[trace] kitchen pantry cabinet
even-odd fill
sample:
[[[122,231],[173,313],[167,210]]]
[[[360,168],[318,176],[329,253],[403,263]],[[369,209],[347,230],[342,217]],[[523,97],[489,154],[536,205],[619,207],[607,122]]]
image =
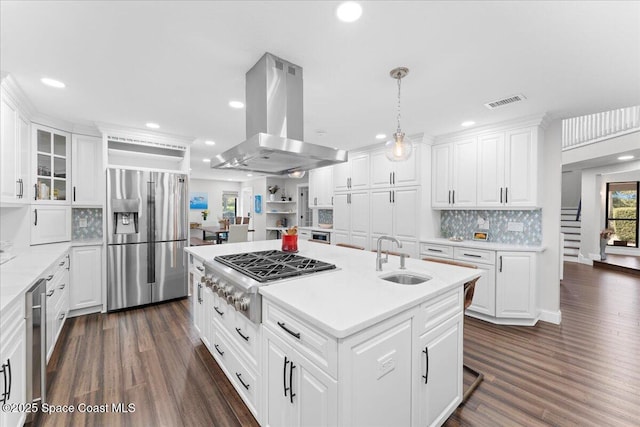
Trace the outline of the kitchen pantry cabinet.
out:
[[[401,249],[386,247],[385,249],[409,253],[413,257],[418,256],[418,244],[417,240],[420,200],[419,195],[420,187],[404,187],[391,190],[371,190],[371,248],[374,249],[378,237],[382,235],[388,235],[396,237],[404,245]]]
[[[370,188],[382,188],[406,186],[415,186],[420,184],[419,175],[419,171],[420,147],[414,143],[412,156],[407,161],[396,162],[390,161],[386,156],[386,152],[383,150],[371,153],[371,167]]]
[[[0,391],[0,403],[13,405],[24,404],[26,400],[26,351],[25,298],[18,298],[2,310],[0,321]],[[1,410],[0,415],[0,426],[7,427],[21,427],[25,420],[26,412],[15,410]]]
[[[41,205],[31,205],[31,245],[69,241],[71,240],[71,206]]]
[[[331,208],[333,205],[333,167],[330,166],[326,167],[309,170],[309,208]]]
[[[104,181],[104,172],[102,158],[102,138],[73,134],[71,141],[72,176],[71,177],[72,185],[71,200],[73,205],[82,206],[102,206],[105,198],[104,193],[105,186]]]
[[[34,199],[36,203],[70,204],[70,193],[71,187],[70,182],[71,134],[37,124],[32,125],[33,148],[34,188]]]
[[[334,197],[333,225],[332,244],[341,243],[353,244],[369,248],[369,240],[368,236],[369,230],[370,199],[369,192],[365,190],[342,193],[336,193]]]
[[[432,208],[462,208],[476,206],[476,184],[477,142],[474,137],[461,140],[432,146]]]
[[[337,164],[333,166],[333,191],[338,192],[363,189],[369,188],[369,153],[357,153],[349,156],[349,160],[343,163]]]
[[[477,207],[534,207],[538,206],[537,193],[538,141],[538,132],[536,126],[520,129],[480,136],[478,142]]]
[[[20,109],[7,90],[3,80],[0,98],[0,130],[1,134],[0,147],[0,195],[2,204],[26,204],[30,202],[28,197],[30,168],[29,169],[30,125],[26,116]]]
[[[79,246],[71,248],[70,259],[70,311],[78,311],[78,314],[86,314],[90,312],[98,312],[102,310],[102,246]]]

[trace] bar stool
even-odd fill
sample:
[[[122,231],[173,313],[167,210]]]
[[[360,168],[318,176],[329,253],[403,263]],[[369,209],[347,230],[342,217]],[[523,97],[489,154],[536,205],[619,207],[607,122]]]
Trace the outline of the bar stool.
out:
[[[484,375],[465,364],[463,364],[463,369],[475,376],[475,380],[471,384],[467,390],[463,393],[463,397],[460,405],[464,404],[479,385],[483,381]],[[464,284],[464,310],[466,310],[472,303],[476,283],[480,278],[476,278]],[[478,268],[474,265],[455,261],[446,259],[432,258],[423,258],[424,261],[434,262],[452,265],[469,268]]]

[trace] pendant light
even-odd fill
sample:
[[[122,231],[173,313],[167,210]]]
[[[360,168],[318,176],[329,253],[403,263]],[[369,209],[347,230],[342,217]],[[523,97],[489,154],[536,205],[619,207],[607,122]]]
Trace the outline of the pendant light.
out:
[[[411,156],[412,150],[412,142],[402,131],[400,126],[401,110],[401,79],[408,75],[409,69],[405,67],[398,67],[390,71],[390,76],[397,80],[398,88],[397,130],[393,135],[393,138],[385,143],[385,149],[387,158],[392,161],[405,161]]]
[[[304,177],[306,173],[306,171],[302,170],[298,170],[288,173],[288,177],[291,178],[299,179]]]

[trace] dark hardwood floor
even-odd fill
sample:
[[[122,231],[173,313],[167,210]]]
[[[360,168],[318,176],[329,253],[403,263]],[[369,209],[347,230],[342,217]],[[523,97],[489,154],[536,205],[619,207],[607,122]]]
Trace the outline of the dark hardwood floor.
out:
[[[566,262],[564,280],[561,286],[562,326],[540,322],[536,327],[497,326],[469,318],[465,319],[465,362],[484,373],[485,379],[466,404],[458,409],[447,421],[446,426],[639,426],[640,417],[640,280],[633,276]],[[189,301],[185,300],[117,313],[79,317],[68,321],[48,367],[50,404],[89,404],[134,403],[135,413],[66,413],[44,415],[38,424],[47,426],[258,426],[204,346],[196,336],[190,322]]]

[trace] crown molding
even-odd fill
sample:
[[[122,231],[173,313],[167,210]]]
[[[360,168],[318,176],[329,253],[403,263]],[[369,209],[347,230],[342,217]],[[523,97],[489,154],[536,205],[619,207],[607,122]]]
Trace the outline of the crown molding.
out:
[[[159,132],[152,132],[130,127],[100,122],[96,122],[97,129],[106,137],[115,137],[127,139],[132,139],[170,145],[179,145],[188,148],[195,142],[196,138]]]
[[[468,137],[510,130],[516,128],[532,126],[538,126],[545,130],[552,120],[546,112],[545,114],[538,114],[500,122],[492,124],[489,124],[460,131],[439,135],[434,138],[434,143],[438,143],[444,140],[458,139]]]
[[[13,77],[9,73],[2,71],[1,74],[1,83],[3,88],[7,94],[17,104],[19,108],[27,117],[30,121],[37,113],[37,110],[19,86]]]

